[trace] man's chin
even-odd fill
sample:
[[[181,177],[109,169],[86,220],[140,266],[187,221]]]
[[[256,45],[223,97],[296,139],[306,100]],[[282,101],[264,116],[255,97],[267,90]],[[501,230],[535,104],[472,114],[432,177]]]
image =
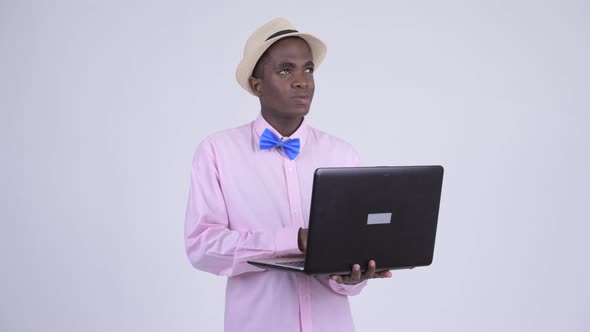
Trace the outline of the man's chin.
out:
[[[281,112],[281,117],[285,119],[300,119],[300,118],[305,116],[309,113],[309,109],[308,108],[306,109],[291,109],[284,112]]]
[[[292,114],[299,116],[304,116],[308,114],[310,109],[309,105],[305,105],[307,106],[295,107],[289,112]]]

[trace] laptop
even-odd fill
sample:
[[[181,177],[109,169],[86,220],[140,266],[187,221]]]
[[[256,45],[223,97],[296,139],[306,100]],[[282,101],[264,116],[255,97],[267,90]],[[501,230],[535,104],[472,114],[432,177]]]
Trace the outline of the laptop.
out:
[[[314,176],[306,251],[304,255],[250,260],[249,263],[258,267],[302,272],[310,275],[327,274],[350,274],[353,264],[360,264],[362,271],[366,271],[369,260],[376,260],[377,271],[404,269],[431,265],[433,258],[443,176],[443,166],[436,166],[397,166],[320,168],[315,171]]]

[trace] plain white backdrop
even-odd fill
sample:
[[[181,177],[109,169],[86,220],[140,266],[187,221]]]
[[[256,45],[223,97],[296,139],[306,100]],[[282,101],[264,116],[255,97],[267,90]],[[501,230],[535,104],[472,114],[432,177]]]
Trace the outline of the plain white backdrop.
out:
[[[361,295],[350,299],[358,331],[590,331],[589,240],[590,170],[590,4],[586,1],[294,1],[18,1],[0,0],[0,331],[222,331],[225,278],[194,270],[184,255],[183,227],[191,161],[195,147],[207,134],[254,120],[259,111],[258,101],[240,88],[233,77],[245,41],[253,30],[274,17],[286,17],[303,31],[314,33],[327,41],[328,55],[316,74],[317,89],[309,120],[312,125],[350,141],[360,153],[365,165],[443,164],[446,169],[434,264],[427,268],[395,272],[393,279],[371,281]]]

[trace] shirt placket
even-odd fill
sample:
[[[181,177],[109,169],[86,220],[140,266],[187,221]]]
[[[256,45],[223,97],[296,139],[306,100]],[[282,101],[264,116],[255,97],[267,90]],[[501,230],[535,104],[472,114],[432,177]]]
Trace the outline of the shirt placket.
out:
[[[290,210],[291,222],[293,226],[304,228],[304,219],[302,213],[302,208],[298,174],[295,161],[287,158],[283,158],[284,162],[284,166]],[[297,274],[297,283],[301,329],[304,332],[312,331],[311,312],[311,299],[309,278],[303,274]]]

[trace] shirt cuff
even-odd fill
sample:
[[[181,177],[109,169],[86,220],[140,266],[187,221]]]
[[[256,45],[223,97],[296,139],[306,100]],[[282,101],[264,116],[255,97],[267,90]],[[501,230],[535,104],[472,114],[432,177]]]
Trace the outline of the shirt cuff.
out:
[[[329,279],[329,285],[331,289],[340,294],[343,295],[351,296],[358,295],[366,285],[367,284],[367,280],[364,281],[354,285],[342,284],[340,284],[330,278]]]
[[[277,255],[296,254],[301,254],[298,244],[298,238],[299,226],[290,226],[279,229],[275,234],[275,252]]]

